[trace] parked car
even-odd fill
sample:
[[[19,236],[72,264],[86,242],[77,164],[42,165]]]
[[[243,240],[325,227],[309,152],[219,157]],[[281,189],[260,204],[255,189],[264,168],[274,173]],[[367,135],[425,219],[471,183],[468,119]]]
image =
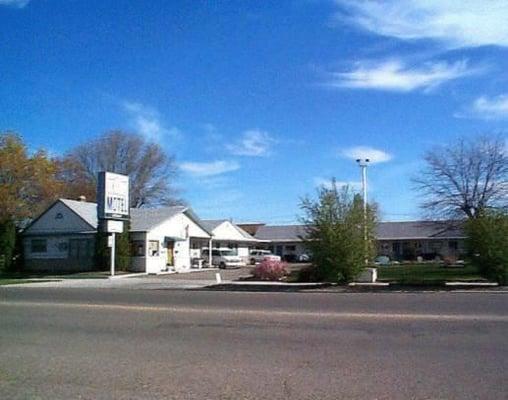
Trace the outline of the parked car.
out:
[[[251,264],[253,265],[257,263],[261,262],[265,260],[272,261],[281,261],[281,257],[277,255],[272,254],[270,251],[266,250],[251,250],[249,258]]]
[[[236,252],[228,248],[222,248],[220,249],[212,249],[212,265],[217,266],[222,269],[229,268],[238,268],[247,265],[236,253]],[[208,262],[209,254],[208,249],[203,249],[203,256]]]
[[[311,261],[311,257],[310,254],[305,253],[298,255],[298,262],[307,262]]]

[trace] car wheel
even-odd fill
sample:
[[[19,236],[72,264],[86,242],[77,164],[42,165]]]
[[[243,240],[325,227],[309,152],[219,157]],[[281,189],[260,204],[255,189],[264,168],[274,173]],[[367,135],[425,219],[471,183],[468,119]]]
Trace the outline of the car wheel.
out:
[[[222,262],[219,264],[219,268],[222,269],[226,269],[226,266],[224,262]]]
[[[255,265],[256,262],[254,258],[253,257],[250,261],[251,266],[252,265]]]

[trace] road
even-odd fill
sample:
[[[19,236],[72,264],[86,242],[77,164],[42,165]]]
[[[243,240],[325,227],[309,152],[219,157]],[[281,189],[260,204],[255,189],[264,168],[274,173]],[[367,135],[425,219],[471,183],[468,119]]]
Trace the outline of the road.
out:
[[[506,376],[508,369],[508,294],[503,293],[260,293],[164,290],[1,288],[0,293],[0,399],[357,399],[508,399]]]

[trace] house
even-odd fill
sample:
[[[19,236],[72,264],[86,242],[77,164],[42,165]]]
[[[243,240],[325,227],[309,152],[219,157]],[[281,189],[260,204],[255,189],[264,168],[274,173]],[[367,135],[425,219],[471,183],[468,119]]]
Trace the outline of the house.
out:
[[[377,241],[376,246],[378,255],[384,255],[393,260],[413,260],[419,257],[426,260],[449,257],[460,258],[465,254],[465,242],[466,236],[460,227],[453,227],[441,221],[410,221],[408,222],[382,222],[377,225],[376,232]],[[267,243],[264,247],[288,261],[298,260],[299,256],[306,253],[302,238],[305,237],[305,227],[301,225],[281,225],[277,226],[259,225],[256,229],[254,237]]]
[[[212,248],[228,248],[233,250],[243,261],[248,262],[249,254],[250,249],[257,245],[260,241],[229,220],[221,219],[223,220],[202,220],[203,226],[212,234]]]
[[[49,271],[68,272],[92,270],[95,266],[95,250],[98,221],[97,216],[97,204],[89,202],[59,199],[28,226],[23,233],[23,248],[26,268],[35,271]],[[156,273],[173,269],[178,271],[190,269],[194,258],[200,258],[202,247],[208,247],[211,238],[210,234],[190,208],[181,206],[152,209],[131,209],[130,231],[131,249],[131,270],[141,272]]]

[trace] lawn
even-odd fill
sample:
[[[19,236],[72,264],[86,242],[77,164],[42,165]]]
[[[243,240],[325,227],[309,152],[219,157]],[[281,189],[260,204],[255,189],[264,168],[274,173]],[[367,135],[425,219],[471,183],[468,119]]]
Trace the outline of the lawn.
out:
[[[426,285],[431,284],[439,284],[448,281],[485,281],[476,268],[472,266],[468,265],[457,267],[447,267],[437,264],[412,264],[408,265],[378,266],[378,281],[405,284],[411,284],[415,285],[422,284]]]

